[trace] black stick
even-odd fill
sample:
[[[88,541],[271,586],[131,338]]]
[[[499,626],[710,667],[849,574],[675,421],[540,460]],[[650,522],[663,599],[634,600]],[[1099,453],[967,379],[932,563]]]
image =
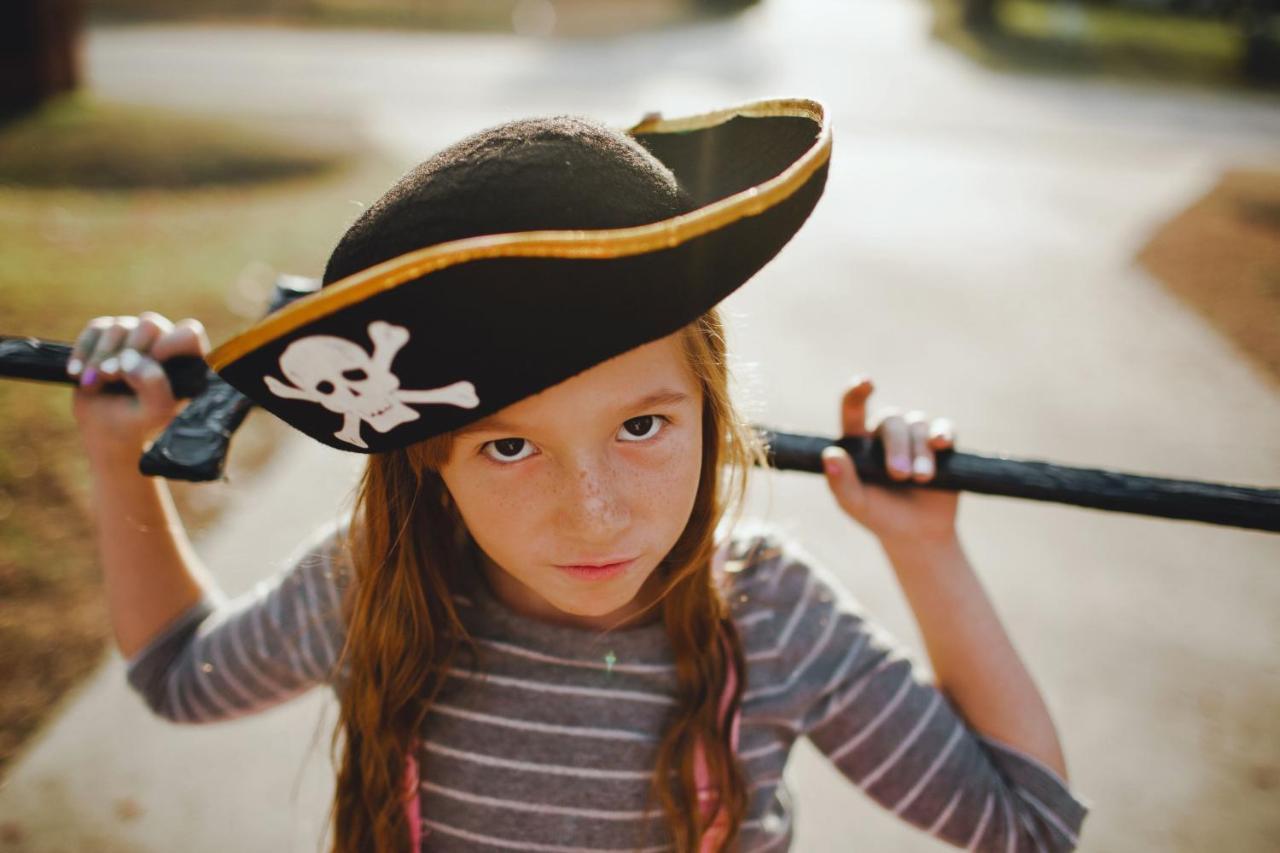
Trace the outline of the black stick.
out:
[[[770,449],[770,462],[778,469],[821,473],[821,449],[835,443],[850,453],[861,480],[879,485],[956,490],[1061,503],[1106,510],[1197,521],[1280,533],[1280,490],[1147,476],[951,450],[936,452],[936,473],[929,483],[891,481],[885,466],[883,446],[879,438],[849,437],[838,439],[778,432],[757,425],[756,429]]]
[[[1255,487],[1153,477],[951,450],[937,452],[937,471],[929,483],[891,480],[885,468],[883,446],[879,438],[834,438],[779,432],[755,425],[770,449],[770,464],[777,469],[821,473],[821,450],[834,443],[848,450],[863,481],[883,486],[946,489],[1054,502],[1106,510],[1280,532],[1280,490]],[[198,357],[181,355],[162,364],[178,398],[196,397],[144,455],[140,469],[147,475],[194,481],[217,480],[221,475],[229,440],[253,404],[215,375]],[[72,345],[33,338],[0,338],[0,376],[77,384],[65,371]],[[106,393],[133,393],[127,384],[113,381],[100,389]],[[281,299],[307,292],[304,287],[292,292],[278,282],[277,307]]]
[[[29,337],[14,337],[0,336],[0,376],[14,378],[79,385],[79,377],[67,375],[66,366],[73,348],[72,344]],[[161,364],[169,380],[175,399],[193,398],[204,391],[213,373],[199,356],[177,356]],[[125,382],[117,380],[106,383],[100,389],[100,393],[117,394],[133,394],[132,390]]]
[[[139,461],[139,470],[144,475],[199,482],[221,479],[231,438],[255,405],[252,401],[210,370],[206,389],[187,404],[144,452]],[[321,286],[318,279],[280,273],[276,279],[267,310],[269,314],[298,299],[315,292]]]

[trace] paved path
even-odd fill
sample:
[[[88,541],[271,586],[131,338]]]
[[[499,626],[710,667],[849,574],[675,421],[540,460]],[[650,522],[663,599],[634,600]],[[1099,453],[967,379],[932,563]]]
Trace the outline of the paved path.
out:
[[[951,415],[967,448],[1163,475],[1280,486],[1280,388],[1131,261],[1159,222],[1204,191],[1223,167],[1280,163],[1280,113],[1269,100],[993,75],[928,42],[924,8],[908,3],[793,0],[768,4],[738,20],[594,43],[523,42],[500,37],[148,27],[96,29],[89,40],[90,76],[102,96],[289,120],[354,122],[408,165],[461,134],[520,113],[581,112],[623,124],[656,107],[672,114],[773,94],[818,95],[832,106],[838,141],[827,195],[805,230],[764,273],[729,300],[733,348],[760,422],[832,433],[841,382],[854,371],[870,373],[881,389],[873,399]],[[1280,539],[1263,534],[969,495],[962,500],[961,529],[967,548],[1059,725],[1074,785],[1094,806],[1083,837],[1085,850],[1272,851],[1280,844],[1280,625]],[[155,722],[126,690],[114,657],[17,764],[0,794],[0,821],[19,821],[33,850],[206,850],[314,850],[331,786],[324,748],[307,750],[328,699],[317,693],[260,717],[193,731]],[[283,559],[313,519],[335,510],[352,484],[352,459],[298,443],[259,487],[243,484],[242,508],[198,548],[228,591],[245,589]],[[751,508],[791,527],[904,643],[923,648],[889,569],[872,540],[840,515],[812,476],[785,474],[755,484]],[[798,815],[797,850],[924,851],[941,847],[882,811],[802,745],[788,771]]]

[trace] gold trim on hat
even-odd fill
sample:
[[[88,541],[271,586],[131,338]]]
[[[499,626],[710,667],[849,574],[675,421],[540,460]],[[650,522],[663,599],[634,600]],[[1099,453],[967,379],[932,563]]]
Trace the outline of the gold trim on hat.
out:
[[[821,127],[816,142],[798,159],[774,178],[690,212],[646,225],[614,229],[527,231],[465,238],[418,249],[360,271],[282,307],[242,333],[226,341],[206,356],[206,363],[216,372],[266,343],[312,321],[443,268],[475,260],[503,257],[535,257],[609,259],[671,248],[749,216],[754,216],[790,197],[830,158],[832,136],[823,104],[807,99],[776,99],[680,118],[647,117],[626,131],[630,134],[692,131],[713,127],[739,116],[756,118],[797,117],[813,119]]]

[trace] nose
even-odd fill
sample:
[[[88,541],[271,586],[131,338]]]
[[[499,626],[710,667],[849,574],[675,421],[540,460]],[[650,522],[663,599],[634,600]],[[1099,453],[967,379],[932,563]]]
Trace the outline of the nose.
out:
[[[561,503],[559,524],[566,534],[577,538],[584,548],[597,547],[606,549],[617,545],[621,534],[629,527],[631,520],[626,485],[617,471],[604,459],[578,461],[566,471],[563,498]]]

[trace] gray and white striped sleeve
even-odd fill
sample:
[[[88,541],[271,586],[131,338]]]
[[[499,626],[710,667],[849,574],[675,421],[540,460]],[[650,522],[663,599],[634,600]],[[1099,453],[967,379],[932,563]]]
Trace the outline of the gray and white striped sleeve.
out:
[[[779,606],[803,612],[784,654],[783,669],[794,674],[798,686],[789,701],[798,729],[852,782],[892,813],[943,841],[970,851],[1068,851],[1077,848],[1082,823],[1089,808],[1051,768],[1028,754],[971,729],[944,693],[924,678],[915,661],[881,627],[869,621],[847,590],[798,546],[784,540],[774,579]]]
[[[345,638],[340,602],[348,585],[349,563],[339,557],[345,522],[338,520],[322,526],[293,552],[283,569],[239,597],[226,602],[219,593],[207,595],[183,613],[126,662],[127,680],[155,713],[174,722],[199,723],[229,719],[260,711],[300,694],[316,684],[330,681]]]

